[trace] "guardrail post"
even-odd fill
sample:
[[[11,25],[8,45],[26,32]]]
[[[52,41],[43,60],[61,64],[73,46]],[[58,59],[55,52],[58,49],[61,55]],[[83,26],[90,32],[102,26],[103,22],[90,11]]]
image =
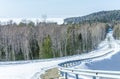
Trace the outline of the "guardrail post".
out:
[[[77,66],[79,64],[78,60],[77,62]]]
[[[63,63],[63,67],[66,67],[65,63],[64,65]]]
[[[64,72],[60,71],[61,76],[64,76]]]
[[[65,64],[65,67],[67,67],[67,64]]]
[[[72,62],[72,66],[74,66],[74,62]]]
[[[78,74],[76,74],[76,79],[79,79]]]
[[[71,67],[71,62],[69,63],[70,65],[69,66]]]
[[[70,64],[66,63],[67,67],[69,67],[69,65]]]
[[[95,75],[94,77],[93,75],[93,79],[96,79]]]
[[[65,72],[65,79],[69,79],[67,77],[67,72]]]
[[[81,61],[79,61],[79,64],[81,64]]]
[[[70,67],[70,63],[68,63],[68,67]]]

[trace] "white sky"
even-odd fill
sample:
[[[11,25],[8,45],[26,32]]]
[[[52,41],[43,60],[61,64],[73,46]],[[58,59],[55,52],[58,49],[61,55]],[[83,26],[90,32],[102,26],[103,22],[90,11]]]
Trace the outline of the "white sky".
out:
[[[30,20],[35,21],[34,19],[36,18],[39,19],[43,19],[42,16],[42,15],[46,15],[48,20],[49,21],[58,22],[58,24],[62,24],[64,18],[80,16],[86,15],[91,13],[105,10],[120,10],[120,0],[0,0],[0,21],[9,21],[7,20],[11,19],[16,22],[18,22],[22,19],[30,18]]]
[[[42,18],[40,17],[44,14],[46,14],[48,18],[64,18],[69,17],[80,16],[95,12],[105,10],[111,10],[118,9],[116,10],[120,9],[120,0],[0,0],[0,18]]]

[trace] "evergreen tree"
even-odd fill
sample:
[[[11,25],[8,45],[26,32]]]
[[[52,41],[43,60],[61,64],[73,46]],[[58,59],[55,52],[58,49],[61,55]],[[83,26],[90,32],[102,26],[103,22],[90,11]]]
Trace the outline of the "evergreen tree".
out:
[[[42,45],[42,48],[43,58],[52,58],[53,57],[52,52],[53,51],[52,48],[52,42],[49,34],[48,36],[44,38]]]

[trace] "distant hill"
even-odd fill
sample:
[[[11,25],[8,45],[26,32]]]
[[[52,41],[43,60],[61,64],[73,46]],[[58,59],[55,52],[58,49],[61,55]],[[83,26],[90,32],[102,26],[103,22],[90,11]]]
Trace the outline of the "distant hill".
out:
[[[65,24],[70,23],[74,23],[72,24],[77,23],[91,22],[105,22],[103,23],[114,21],[119,21],[120,19],[120,10],[113,10],[111,11],[102,11],[90,14],[85,16],[79,17],[73,17],[64,19],[64,22]]]

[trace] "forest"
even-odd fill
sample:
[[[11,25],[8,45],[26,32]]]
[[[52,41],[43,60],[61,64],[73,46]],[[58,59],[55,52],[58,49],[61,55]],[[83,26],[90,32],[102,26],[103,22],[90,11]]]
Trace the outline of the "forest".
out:
[[[64,23],[78,23],[76,24],[80,23],[89,22],[89,23],[96,22],[101,22],[108,23],[109,21],[109,23],[117,21],[120,21],[120,10],[111,10],[109,11],[103,11],[92,13],[88,15],[79,17],[71,17],[64,19]]]
[[[37,22],[35,25],[35,23],[31,21],[27,22],[28,21],[22,21],[18,24],[14,23],[11,19],[11,21],[7,22],[7,24],[3,25],[4,24],[0,24],[0,61],[9,61],[22,60],[26,60],[41,59],[52,58],[68,56],[85,53],[87,53],[90,51],[94,50],[100,42],[104,40],[106,35],[109,28],[112,28],[114,33],[113,32],[113,36],[116,38],[114,39],[120,39],[120,21],[116,20],[110,22],[108,21],[103,22],[101,21],[87,21],[76,23],[65,23],[61,25],[56,24],[58,23],[53,23]],[[101,12],[102,14],[103,16],[103,12]]]
[[[90,23],[80,24],[70,24],[64,25],[66,24],[60,25],[55,24],[57,23],[40,23],[34,24],[32,21],[28,23],[22,22],[18,24],[16,24],[11,21],[6,25],[0,25],[0,60],[2,61],[6,61],[25,60],[36,59],[53,58],[67,56],[84,53],[88,53],[87,52],[92,50],[95,49],[98,44],[99,43],[103,40],[104,40],[108,26],[104,23],[96,23],[88,24]]]

